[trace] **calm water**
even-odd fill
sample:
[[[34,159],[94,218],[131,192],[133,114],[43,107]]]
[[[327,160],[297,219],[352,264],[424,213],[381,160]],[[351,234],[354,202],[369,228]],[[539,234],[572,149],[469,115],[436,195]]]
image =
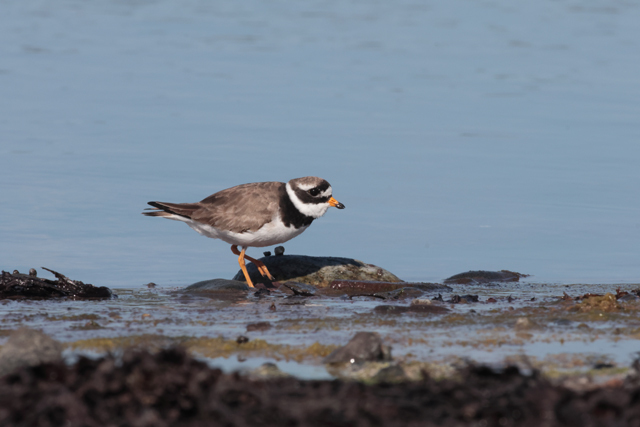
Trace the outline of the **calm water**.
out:
[[[9,270],[45,266],[86,282],[114,287],[135,287],[149,281],[173,286],[235,274],[238,265],[227,244],[199,236],[183,224],[139,215],[148,200],[190,202],[239,183],[319,175],[332,182],[335,197],[348,208],[330,211],[301,236],[285,244],[288,253],[348,256],[383,266],[406,280],[437,280],[470,269],[510,269],[534,275],[531,280],[563,283],[640,282],[640,7],[637,3],[602,0],[360,2],[356,1],[281,2],[277,1],[213,2],[205,0],[73,1],[0,1],[0,257],[0,269]]]

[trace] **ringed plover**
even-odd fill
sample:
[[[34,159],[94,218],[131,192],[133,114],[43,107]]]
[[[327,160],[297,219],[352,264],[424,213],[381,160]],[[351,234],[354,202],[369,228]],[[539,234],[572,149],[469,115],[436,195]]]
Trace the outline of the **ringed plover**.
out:
[[[326,180],[316,177],[304,177],[291,180],[287,183],[277,182],[266,182],[243,184],[220,191],[196,203],[171,203],[152,201],[147,203],[153,207],[142,215],[161,217],[184,222],[197,232],[207,237],[220,239],[232,245],[231,250],[235,255],[239,255],[238,262],[249,286],[254,287],[245,267],[245,259],[254,263],[262,276],[275,280],[263,263],[245,254],[247,247],[264,247],[283,243],[297,236],[307,229],[314,220],[324,215],[329,207],[344,209],[344,205],[332,197],[332,188]]]

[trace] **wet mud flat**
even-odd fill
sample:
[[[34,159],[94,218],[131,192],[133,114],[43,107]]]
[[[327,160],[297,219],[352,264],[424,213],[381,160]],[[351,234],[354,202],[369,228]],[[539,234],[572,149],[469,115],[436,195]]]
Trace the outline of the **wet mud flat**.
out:
[[[335,416],[335,425],[349,425],[357,417],[363,425],[393,425],[393,417],[380,409],[389,405],[389,414],[407,409],[403,425],[413,422],[413,413],[441,420],[440,425],[457,425],[485,421],[490,425],[572,425],[580,411],[591,420],[616,419],[623,425],[632,425],[634,397],[637,372],[633,364],[640,344],[640,304],[638,284],[564,285],[506,280],[466,277],[441,284],[336,280],[325,288],[292,282],[276,282],[248,290],[242,282],[215,280],[217,290],[186,291],[185,287],[142,285],[134,289],[116,289],[113,297],[87,300],[64,297],[46,300],[8,299],[0,300],[0,362],[12,335],[22,327],[40,330],[60,344],[64,363],[52,362],[58,368],[24,368],[18,381],[13,373],[3,376],[3,396],[15,395],[14,384],[27,396],[43,388],[42,381],[75,381],[74,397],[90,377],[68,372],[94,366],[85,372],[116,370],[127,364],[158,364],[163,357],[206,370],[205,377],[212,375],[245,388],[259,387],[265,394],[247,396],[237,391],[238,403],[225,396],[230,408],[242,408],[250,401],[253,409],[236,417],[254,413],[268,425],[275,402],[283,402],[275,421],[304,425]],[[217,392],[190,385],[198,410],[174,409],[175,420],[193,426],[212,413],[229,415],[229,409],[199,405]],[[359,333],[379,336],[379,349],[364,358],[354,355],[335,358]],[[154,425],[156,418],[173,419],[156,408],[144,419],[129,425]],[[307,410],[292,416],[286,402],[300,398],[310,401],[301,406]],[[470,406],[454,405],[457,416],[446,411],[460,395]],[[539,424],[541,413],[554,414],[550,424]],[[606,396],[619,396],[608,403],[588,396]],[[349,407],[340,393],[357,397]],[[489,412],[485,404],[510,407]],[[49,398],[42,394],[30,398],[42,403]],[[478,375],[478,383],[466,381],[470,375]],[[416,395],[429,396],[415,404]],[[142,410],[126,409],[139,417]],[[417,410],[427,402],[435,407]],[[151,371],[145,378],[159,375]],[[19,406],[11,416],[22,412]]]
[[[331,287],[306,290],[303,286],[280,286],[276,288],[217,292],[185,292],[183,287],[172,288],[159,286],[116,290],[117,298],[86,300],[63,298],[52,300],[23,300],[7,299],[0,301],[0,346],[6,343],[10,333],[22,327],[40,330],[62,343],[65,357],[70,361],[81,355],[94,357],[136,346],[152,350],[180,345],[196,356],[228,371],[238,370],[251,371],[266,362],[274,363],[284,372],[302,378],[349,378],[367,380],[389,365],[399,365],[408,379],[420,379],[424,371],[435,377],[448,377],[460,364],[479,363],[495,366],[517,365],[524,369],[537,369],[550,378],[577,378],[590,384],[622,377],[629,372],[640,343],[640,302],[636,285],[559,285],[521,282],[449,284],[377,284],[352,284],[346,287],[338,281]],[[337,368],[322,362],[336,348],[346,344],[356,332],[376,331],[390,348],[393,360],[362,365],[354,364]]]
[[[619,384],[582,392],[553,384],[536,372],[524,374],[513,366],[499,371],[485,367],[470,366],[456,371],[456,378],[437,380],[427,376],[418,381],[397,383],[384,381],[376,384],[339,380],[302,380],[294,378],[257,379],[223,372],[195,359],[182,349],[166,349],[152,354],[146,351],[126,351],[120,359],[112,356],[96,359],[81,358],[71,366],[60,362],[21,369],[0,379],[0,425],[81,426],[125,425],[132,426],[396,426],[402,425],[439,426],[481,425],[488,426],[634,426],[640,423],[640,378],[632,375]]]

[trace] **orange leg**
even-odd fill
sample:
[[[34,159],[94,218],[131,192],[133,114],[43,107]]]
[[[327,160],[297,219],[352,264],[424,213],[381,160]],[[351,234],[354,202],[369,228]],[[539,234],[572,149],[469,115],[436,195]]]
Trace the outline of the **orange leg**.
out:
[[[276,280],[275,279],[268,270],[265,264],[258,260],[253,258],[246,255],[245,254],[245,259],[246,259],[252,262],[257,267],[259,271],[262,276],[265,276],[272,280]]]
[[[251,257],[246,255],[245,254],[243,258],[248,260],[253,263],[257,268],[261,275],[270,278],[271,280],[275,280],[275,277],[271,275],[266,266],[262,262]],[[237,245],[233,245],[231,248],[232,252],[237,255],[241,255],[237,248]]]
[[[237,249],[237,245],[232,245],[231,249],[234,254],[239,255],[238,261],[241,269],[246,279],[248,285],[253,288],[254,286],[249,276],[246,268],[244,259],[245,257],[245,252],[247,248],[243,247],[242,251],[238,251]]]

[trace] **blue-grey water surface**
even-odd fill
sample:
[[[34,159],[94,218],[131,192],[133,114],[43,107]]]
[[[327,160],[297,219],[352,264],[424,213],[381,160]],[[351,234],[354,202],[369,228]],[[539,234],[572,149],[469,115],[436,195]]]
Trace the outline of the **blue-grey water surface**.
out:
[[[332,209],[301,236],[285,244],[287,253],[354,257],[386,268],[406,280],[439,280],[462,271],[508,269],[534,275],[531,280],[561,283],[640,282],[640,4],[610,0],[470,1],[259,1],[225,2],[201,0],[78,1],[0,0],[0,268],[8,270],[45,266],[84,282],[115,287],[134,287],[150,281],[177,286],[215,277],[232,277],[239,267],[227,244],[202,237],[179,223],[139,215],[148,200],[193,202],[221,189],[242,183],[318,175],[331,182],[335,197],[348,207],[342,211]],[[263,249],[250,249],[249,254],[259,256]]]

